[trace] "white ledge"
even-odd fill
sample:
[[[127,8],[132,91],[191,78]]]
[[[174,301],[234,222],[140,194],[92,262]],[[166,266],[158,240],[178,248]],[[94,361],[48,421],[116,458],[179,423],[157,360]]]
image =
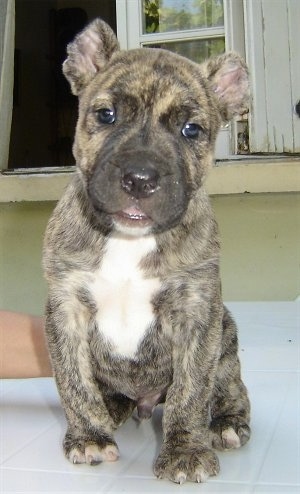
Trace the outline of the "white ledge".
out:
[[[207,179],[206,188],[210,195],[250,193],[295,192],[300,192],[300,159],[264,160],[254,160],[248,159],[244,161],[231,161],[216,165],[210,173]]]
[[[284,159],[277,160],[247,159],[239,161],[236,160],[218,163],[210,172],[206,184],[206,189],[210,195],[221,195],[247,193],[300,192],[300,158]],[[0,203],[27,201],[55,201],[59,199],[70,180],[75,169],[70,168],[62,171],[55,169],[49,170],[20,170],[15,173],[5,173],[0,175]]]

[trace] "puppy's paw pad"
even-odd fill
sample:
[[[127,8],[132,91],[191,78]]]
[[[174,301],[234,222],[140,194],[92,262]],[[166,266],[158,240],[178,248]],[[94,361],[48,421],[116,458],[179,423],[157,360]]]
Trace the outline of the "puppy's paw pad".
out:
[[[103,452],[105,448],[101,449],[96,443],[87,443],[85,447],[85,453],[86,463],[93,466],[98,464],[105,460],[104,457]]]
[[[185,482],[187,477],[185,473],[183,472],[178,472],[174,477],[174,482],[180,484],[180,485],[184,483]]]
[[[210,427],[211,439],[213,448],[220,450],[227,450],[234,449],[238,448],[242,446],[249,440],[251,432],[249,426],[241,419],[238,416],[229,421],[227,418],[223,419],[221,418],[213,421]]]
[[[197,471],[195,473],[195,481],[198,483],[203,483],[207,481],[209,477],[208,473],[202,468],[201,469],[197,469]],[[216,473],[217,475],[217,472]]]
[[[79,464],[86,463],[92,466],[97,465],[105,461],[110,462],[116,461],[119,457],[119,452],[117,446],[114,444],[100,445],[95,442],[91,441],[86,441],[85,443],[81,443],[77,446],[73,446],[67,454],[68,459],[74,464]]]
[[[117,461],[119,457],[119,451],[116,445],[107,445],[102,451],[103,461],[112,462]]]
[[[240,447],[241,446],[241,442],[239,437],[232,427],[228,427],[230,428],[223,430],[221,434],[223,446],[226,449],[236,449]]]

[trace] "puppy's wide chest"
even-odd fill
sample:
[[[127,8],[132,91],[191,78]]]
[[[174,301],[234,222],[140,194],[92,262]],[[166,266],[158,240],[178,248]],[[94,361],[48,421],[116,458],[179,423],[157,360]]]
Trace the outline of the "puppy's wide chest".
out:
[[[104,255],[99,269],[95,272],[89,289],[97,307],[96,321],[100,335],[112,345],[112,352],[124,357],[133,358],[141,342],[155,319],[152,302],[153,297],[160,288],[160,281],[156,278],[147,278],[141,267],[141,260],[155,249],[156,245],[154,237],[126,238],[119,236],[112,236],[107,242]]]

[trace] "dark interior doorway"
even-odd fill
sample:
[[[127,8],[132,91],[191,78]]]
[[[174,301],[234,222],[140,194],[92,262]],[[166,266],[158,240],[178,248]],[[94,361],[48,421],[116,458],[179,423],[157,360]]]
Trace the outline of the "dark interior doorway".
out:
[[[14,102],[10,146],[9,169],[67,166],[73,165],[72,144],[77,114],[77,98],[71,95],[69,86],[62,73],[61,68],[62,63],[66,56],[66,46],[87,23],[94,18],[100,16],[116,31],[116,0],[16,0],[15,63]]]

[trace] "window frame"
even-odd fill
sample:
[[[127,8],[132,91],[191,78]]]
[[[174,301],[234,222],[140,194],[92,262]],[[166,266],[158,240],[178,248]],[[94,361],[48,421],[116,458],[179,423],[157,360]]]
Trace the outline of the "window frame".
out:
[[[149,44],[160,42],[184,41],[186,40],[219,37],[225,37],[225,26],[220,27],[200,28],[195,29],[171,31],[147,34],[148,33],[143,33],[142,16],[143,14],[140,0],[134,2],[127,2],[127,18],[129,21],[131,27],[127,31],[127,36],[126,40],[127,41],[121,39],[121,46],[125,41],[127,49],[135,48]],[[134,26],[138,26],[138,28],[132,28]]]
[[[1,4],[0,53],[0,126],[1,130],[0,143],[0,172],[7,167],[9,152],[10,135],[11,129],[13,106],[13,96],[14,74],[14,42],[15,20],[15,9],[14,0],[7,0]]]

